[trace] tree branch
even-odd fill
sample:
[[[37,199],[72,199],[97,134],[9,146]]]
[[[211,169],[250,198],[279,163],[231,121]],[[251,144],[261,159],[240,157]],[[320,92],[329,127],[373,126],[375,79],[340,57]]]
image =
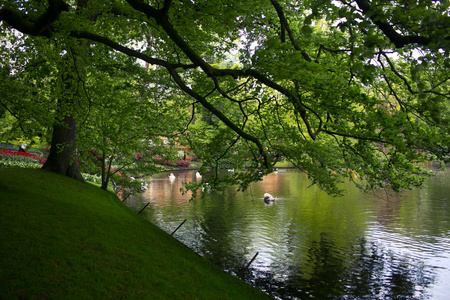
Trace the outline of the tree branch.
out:
[[[389,58],[384,52],[379,53],[383,56],[388,63],[392,72],[399,78],[403,81],[409,92],[413,95],[417,94],[417,92],[413,91],[411,87],[406,78],[397,71],[394,65]],[[381,60],[379,60],[380,62],[381,64]]]
[[[149,17],[154,18],[172,40],[188,57],[193,63],[201,68],[208,77],[223,76],[231,75],[234,78],[251,76],[268,86],[277,90],[294,100],[298,105],[299,112],[308,129],[311,138],[315,139],[315,135],[307,119],[306,109],[297,96],[287,89],[270,80],[265,76],[253,70],[249,70],[245,71],[232,69],[220,69],[214,68],[201,58],[188,44],[179,34],[170,22],[167,15],[160,14],[156,14],[150,6],[136,0],[127,0],[128,3],[138,10],[144,13]],[[311,61],[310,57],[300,48],[296,42],[290,29],[281,7],[275,0],[271,0],[272,3],[281,17],[282,21],[288,32],[291,40],[296,50],[301,51],[304,60]]]
[[[46,11],[34,22],[29,20],[17,12],[7,8],[3,7],[0,11],[0,20],[2,20],[9,24],[12,27],[26,34],[34,36],[42,36],[51,37],[52,32],[49,26],[58,19],[62,11],[68,11],[69,7],[64,1],[60,0],[48,0],[48,7]]]
[[[165,15],[167,15],[169,10],[172,3],[172,0],[165,0],[162,9],[161,7],[161,12]]]
[[[69,35],[76,38],[87,39],[100,43],[113,49],[117,51],[125,54],[132,57],[138,58],[149,63],[149,64],[156,65],[173,68],[192,69],[197,68],[197,65],[191,64],[180,64],[182,63],[174,64],[170,63],[167,61],[151,57],[143,53],[124,46],[105,37],[95,34],[83,31],[73,31]]]
[[[297,42],[295,40],[294,36],[287,20],[284,14],[283,8],[281,6],[276,0],[270,0],[276,11],[280,20],[280,23],[283,31],[283,28],[287,31],[289,38],[294,48],[298,51],[300,51],[303,58],[309,62],[311,62],[311,59],[305,51],[301,49]]]
[[[373,23],[378,26],[378,27],[385,35],[397,48],[401,48],[409,44],[415,44],[427,46],[431,41],[432,39],[417,35],[412,35],[404,36],[398,33],[391,24],[380,20],[383,19],[382,15],[373,10],[370,3],[366,0],[355,0],[358,6],[363,12],[367,16],[368,16]]]
[[[247,133],[240,128],[229,119],[220,111],[211,104],[203,97],[199,94],[187,86],[176,71],[175,69],[171,68],[167,68],[172,77],[180,88],[186,93],[195,99],[215,115],[228,127],[234,131],[240,136],[245,139],[254,143],[258,148],[260,153],[264,159],[264,163],[265,167],[270,168],[270,164],[269,162],[268,155],[265,150],[259,139],[254,136]]]
[[[182,90],[195,99],[214,114],[230,128],[242,137],[256,144],[259,149],[261,154],[264,158],[264,163],[266,167],[270,167],[267,154],[264,149],[260,141],[255,137],[245,132],[228,119],[223,113],[218,110],[199,94],[187,87],[176,71],[177,68],[184,68],[184,69],[197,67],[195,65],[171,64],[168,62],[163,60],[152,58],[145,54],[123,46],[107,38],[86,32],[72,32],[71,36],[78,38],[86,38],[101,43],[127,55],[141,59],[149,63],[161,66],[167,69],[177,84]],[[210,67],[212,72],[211,74],[225,76],[231,73],[235,76],[247,77],[252,76],[270,87],[274,87],[278,90],[297,98],[295,94],[279,85],[269,80],[255,71],[245,72],[241,70],[237,70],[225,69],[223,70]],[[303,115],[307,113],[303,107]],[[309,134],[313,134],[311,130]]]
[[[388,141],[376,138],[373,138],[365,136],[358,136],[350,134],[336,132],[325,129],[322,129],[322,131],[328,134],[338,136],[350,138],[353,138],[357,140],[367,141],[380,143],[385,144],[393,144],[389,142]]]

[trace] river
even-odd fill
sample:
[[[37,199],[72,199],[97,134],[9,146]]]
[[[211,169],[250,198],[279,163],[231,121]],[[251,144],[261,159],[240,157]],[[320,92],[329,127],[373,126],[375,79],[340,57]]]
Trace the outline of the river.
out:
[[[280,299],[450,299],[450,171],[438,171],[436,176],[428,180],[422,188],[404,192],[401,196],[383,190],[367,194],[346,183],[340,186],[346,190],[343,197],[331,197],[309,182],[305,174],[291,169],[283,169],[264,177],[262,181],[254,183],[243,193],[231,188],[221,195],[213,192],[198,192],[199,196],[191,201],[191,194],[181,195],[180,190],[183,181],[196,181],[195,171],[183,171],[175,173],[176,178],[171,180],[165,172],[149,178],[149,187],[143,194],[135,196],[124,202],[138,213],[149,201],[151,204],[140,214],[170,234],[186,219],[186,222],[172,235],[177,239],[217,266]],[[264,204],[263,193],[271,193],[277,201],[270,205]]]

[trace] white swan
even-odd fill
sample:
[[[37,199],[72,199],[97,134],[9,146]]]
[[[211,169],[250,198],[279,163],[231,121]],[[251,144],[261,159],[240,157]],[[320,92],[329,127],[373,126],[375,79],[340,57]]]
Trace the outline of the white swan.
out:
[[[264,202],[267,203],[275,202],[275,198],[270,194],[269,193],[265,193],[264,196]]]
[[[201,178],[203,176],[198,172],[196,172],[196,176],[197,178]]]
[[[176,178],[174,174],[172,173],[171,172],[169,176],[168,176],[170,180],[174,180]]]

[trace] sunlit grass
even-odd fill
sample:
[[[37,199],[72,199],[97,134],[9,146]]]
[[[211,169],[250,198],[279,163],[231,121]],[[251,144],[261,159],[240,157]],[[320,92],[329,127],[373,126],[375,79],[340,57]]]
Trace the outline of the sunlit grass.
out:
[[[27,298],[80,299],[112,298],[185,299],[263,299],[265,295],[212,265],[161,230],[133,212],[119,201],[113,193],[103,191],[99,188],[90,184],[78,182],[66,177],[36,169],[0,168],[0,299]]]
[[[292,163],[288,162],[290,161],[284,160],[282,161],[280,161],[275,164],[275,167],[280,168],[291,168],[293,167]]]

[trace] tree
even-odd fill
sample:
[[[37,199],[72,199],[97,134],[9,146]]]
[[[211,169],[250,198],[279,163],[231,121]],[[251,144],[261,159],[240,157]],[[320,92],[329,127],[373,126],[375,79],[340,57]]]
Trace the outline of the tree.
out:
[[[119,173],[128,178],[155,173],[161,170],[153,162],[153,156],[166,155],[171,151],[162,144],[161,136],[171,137],[172,133],[180,130],[180,121],[189,117],[187,110],[185,114],[172,115],[174,101],[170,101],[170,95],[160,95],[159,91],[153,88],[158,79],[153,77],[152,73],[138,65],[128,57],[119,53],[110,53],[106,51],[100,60],[96,60],[97,64],[86,69],[89,74],[85,83],[89,105],[85,117],[79,126],[79,145],[85,146],[82,153],[84,168],[91,162],[90,173],[100,173],[102,180],[101,188],[106,190],[110,181],[114,176],[116,182],[120,180],[122,186],[130,183],[114,174]],[[115,64],[111,65],[112,60]],[[165,101],[161,101],[164,97]]]
[[[251,159],[255,168],[236,173],[229,181],[246,186],[249,180],[256,180],[271,170],[278,157],[283,156],[307,172],[314,181],[330,192],[336,192],[337,173],[347,177],[364,187],[390,187],[396,190],[421,184],[420,176],[427,173],[415,163],[432,159],[449,162],[449,64],[450,36],[447,29],[450,22],[448,3],[428,0],[417,2],[399,0],[390,2],[361,0],[349,1],[226,1],[113,1],[107,6],[104,1],[86,1],[83,5],[67,4],[60,0],[40,1],[5,1],[0,10],[3,29],[13,28],[31,37],[43,37],[58,44],[63,39],[87,40],[92,45],[104,45],[116,51],[146,62],[164,78],[171,77],[171,83],[161,81],[161,85],[174,86],[190,97],[193,105],[199,104],[212,113],[233,132],[233,136],[225,136],[229,146],[224,150],[242,154],[241,164]]]
[[[55,70],[34,53],[24,56],[22,49],[27,46],[26,41],[20,40],[18,36],[9,36],[6,34],[1,37],[2,43],[2,47],[0,47],[1,65],[0,92],[0,115],[3,119],[0,134],[2,141],[9,141],[23,138],[27,140],[31,140],[37,137],[44,139],[47,135],[45,128],[52,124],[48,122],[48,115],[52,116],[51,109],[53,103],[49,96],[52,77],[51,73]]]

